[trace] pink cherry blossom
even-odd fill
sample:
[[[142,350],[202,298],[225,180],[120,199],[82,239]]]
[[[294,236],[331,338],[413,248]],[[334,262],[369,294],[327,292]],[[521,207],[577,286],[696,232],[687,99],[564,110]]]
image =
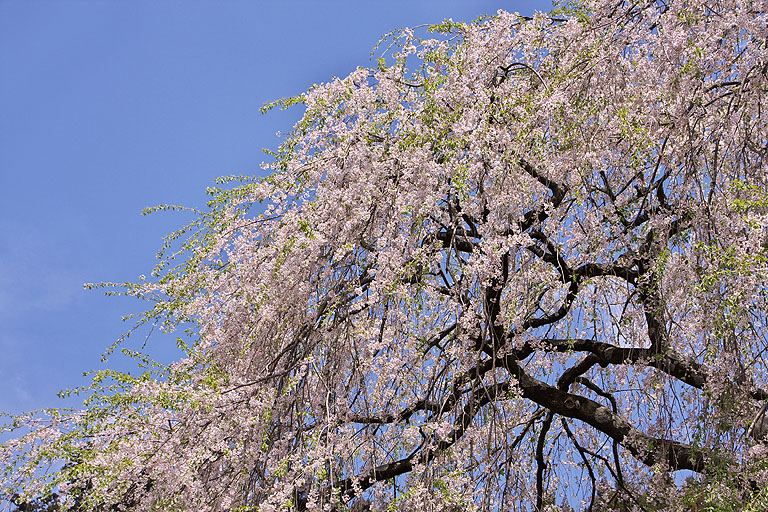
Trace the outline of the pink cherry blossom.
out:
[[[750,0],[631,2],[584,0],[529,18],[504,12],[468,25],[454,22],[397,33],[379,47],[385,56],[376,70],[361,68],[286,102],[303,104],[306,112],[269,164],[267,179],[224,179],[229,188],[211,189],[210,211],[172,238],[182,245],[147,278],[124,291],[157,304],[143,318],[168,330],[192,323],[196,337],[185,359],[137,378],[115,372],[98,373],[82,412],[48,411],[15,418],[19,436],[0,448],[0,492],[19,501],[56,491],[69,510],[333,511],[352,510],[542,511],[547,510],[707,510],[755,507],[768,480],[763,405],[767,399],[768,298],[768,4]]]

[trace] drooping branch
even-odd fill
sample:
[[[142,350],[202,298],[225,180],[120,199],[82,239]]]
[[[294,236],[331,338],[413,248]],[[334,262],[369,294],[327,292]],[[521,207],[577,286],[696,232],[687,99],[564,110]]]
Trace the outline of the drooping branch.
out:
[[[345,478],[334,483],[331,487],[324,490],[324,494],[330,500],[332,496],[343,497],[348,500],[357,496],[359,492],[367,490],[378,482],[388,480],[409,472],[417,465],[431,463],[438,454],[448,449],[460,440],[478,413],[487,405],[496,400],[498,396],[506,394],[510,389],[509,383],[503,382],[488,386],[478,387],[468,396],[466,403],[456,416],[452,432],[445,438],[441,439],[434,436],[430,439],[425,439],[420,446],[407,456],[394,462],[382,464],[369,469],[366,473]],[[306,510],[306,502],[300,505],[299,510]]]

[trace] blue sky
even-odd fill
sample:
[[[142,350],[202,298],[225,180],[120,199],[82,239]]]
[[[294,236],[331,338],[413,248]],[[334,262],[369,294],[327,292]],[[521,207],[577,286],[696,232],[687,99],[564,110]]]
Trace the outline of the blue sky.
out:
[[[297,110],[260,115],[259,108],[267,101],[299,93],[334,76],[344,76],[359,65],[370,65],[370,51],[381,35],[395,28],[437,22],[445,18],[469,20],[501,8],[526,14],[551,8],[550,0],[502,1],[471,0],[349,1],[317,0],[187,1],[0,1],[0,302],[0,411],[16,413],[37,408],[64,405],[55,392],[88,383],[81,372],[103,367],[99,356],[127,327],[120,316],[141,310],[141,304],[130,299],[105,297],[100,291],[83,291],[84,282],[131,281],[151,272],[162,236],[190,220],[180,213],[141,217],[142,208],[162,203],[203,206],[206,188],[220,175],[259,174],[263,148],[277,147],[276,131],[288,131],[301,113]],[[150,341],[149,351],[166,360],[175,356],[173,342],[160,336]],[[108,366],[126,368],[125,362],[113,357]],[[138,337],[129,346],[142,345]]]

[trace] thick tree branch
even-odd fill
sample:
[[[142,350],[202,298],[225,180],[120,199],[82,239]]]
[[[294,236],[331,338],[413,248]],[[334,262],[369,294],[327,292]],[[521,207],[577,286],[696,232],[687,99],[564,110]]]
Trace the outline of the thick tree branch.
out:
[[[558,414],[583,421],[623,445],[638,459],[649,467],[661,463],[673,471],[685,469],[701,473],[705,472],[710,454],[702,450],[697,450],[689,445],[672,440],[657,438],[647,435],[607,408],[585,397],[569,393],[531,377],[523,371],[513,358],[505,358],[506,367],[517,378],[524,397]]]

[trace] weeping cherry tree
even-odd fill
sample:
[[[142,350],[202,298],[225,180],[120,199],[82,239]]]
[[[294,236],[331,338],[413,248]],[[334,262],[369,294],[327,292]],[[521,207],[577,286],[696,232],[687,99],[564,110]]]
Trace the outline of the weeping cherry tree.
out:
[[[8,426],[19,434],[0,449],[0,493],[18,503],[55,493],[59,511],[345,511],[764,510],[768,505],[768,421],[764,405],[768,399],[768,6],[765,0],[576,0],[531,18],[504,12],[467,24],[452,22],[394,33],[382,41],[377,67],[363,68],[271,106],[305,108],[304,115],[272,157],[267,178],[228,178],[193,223],[170,237],[172,245],[151,278],[125,286],[124,292],[152,302],[142,321],[168,329],[193,326],[183,358],[167,367],[145,362],[142,375],[98,372],[82,409],[21,415]]]

